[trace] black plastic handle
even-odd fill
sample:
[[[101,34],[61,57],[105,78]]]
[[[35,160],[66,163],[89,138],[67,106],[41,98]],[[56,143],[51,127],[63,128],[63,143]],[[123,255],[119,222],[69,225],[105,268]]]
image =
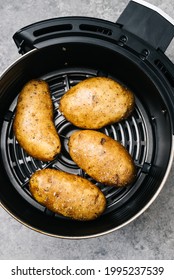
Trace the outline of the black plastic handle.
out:
[[[85,31],[92,34],[92,36],[97,33],[103,36],[110,37],[116,38],[116,30],[119,34],[123,31],[131,33],[135,37],[140,38],[144,42],[152,47],[156,50],[160,49],[164,53],[174,36],[174,21],[157,8],[156,7],[141,0],[134,0],[129,2],[126,8],[115,23],[106,24],[106,21],[93,18],[77,17],[73,17],[55,18],[42,21],[32,24],[21,29],[14,34],[13,38],[18,48],[19,53],[23,54],[34,48],[45,46],[55,43],[58,38],[73,35],[79,35]]]
[[[13,36],[13,38],[18,48],[19,53],[23,54],[35,48],[40,48],[52,45],[53,44],[57,44],[60,38],[66,38],[69,36],[73,37],[77,36],[106,37],[112,37],[112,29],[115,29],[116,25],[115,23],[108,22],[104,20],[95,18],[75,16],[68,17],[53,18],[34,23],[23,28],[17,31]],[[111,29],[109,28],[111,24]],[[118,29],[120,29],[117,25]]]
[[[42,42],[50,41],[51,39],[55,39],[59,36],[63,36],[64,32],[66,32],[71,31],[72,27],[71,21],[66,18],[54,18],[46,20],[40,21],[24,27],[19,30],[13,35],[13,39],[18,48],[18,52],[22,54],[26,53],[32,49],[36,48],[37,44],[41,43]]]
[[[159,49],[164,52],[167,48],[172,40],[174,36],[174,21],[166,14],[162,11],[156,7],[144,1],[140,0],[134,0],[129,2],[127,6],[116,22],[122,29],[134,34],[146,42],[154,48]]]

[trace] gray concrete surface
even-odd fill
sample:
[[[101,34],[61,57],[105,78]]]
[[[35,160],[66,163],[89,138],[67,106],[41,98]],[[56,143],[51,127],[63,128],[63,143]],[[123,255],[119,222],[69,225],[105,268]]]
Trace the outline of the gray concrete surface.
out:
[[[165,259],[174,259],[174,176],[174,164],[163,189],[153,204],[140,217],[130,224],[123,228],[110,234],[100,237],[84,240],[67,240],[50,237],[40,234],[25,227],[10,216],[4,209],[0,208],[0,259],[60,259],[64,260],[69,259]],[[129,1],[125,0],[120,1],[116,0],[32,0],[28,1],[14,0],[0,0],[0,72],[3,72],[19,55],[12,39],[12,35],[20,28],[31,23],[41,20],[56,17],[74,15],[95,17],[109,20],[115,22],[118,17]],[[173,0],[149,0],[148,2],[155,5],[174,18],[174,9]],[[166,53],[174,63],[174,44],[172,41]]]

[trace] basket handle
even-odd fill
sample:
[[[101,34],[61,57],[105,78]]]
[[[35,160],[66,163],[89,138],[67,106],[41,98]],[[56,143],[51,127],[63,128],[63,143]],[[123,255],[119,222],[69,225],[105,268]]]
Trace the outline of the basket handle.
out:
[[[163,53],[167,49],[174,36],[174,20],[171,18],[161,10],[153,5],[141,0],[131,0],[125,9],[118,19],[116,23],[118,25],[124,30],[134,34],[156,49],[160,49]]]
[[[164,53],[174,36],[174,20],[158,8],[142,0],[131,0],[128,4],[116,22],[115,26],[120,30],[126,31],[139,38],[147,44],[152,47],[156,50],[160,49]],[[67,17],[63,18],[55,18],[38,22],[25,27],[18,31],[12,36],[18,48],[19,53],[23,54],[29,51],[39,45],[46,45],[46,41],[53,40],[51,41],[58,39],[61,35],[62,37],[72,34],[76,34],[84,31],[79,29],[79,23],[86,21],[83,17]],[[89,23],[93,25],[93,19],[88,19]],[[99,23],[101,26],[101,21]]]

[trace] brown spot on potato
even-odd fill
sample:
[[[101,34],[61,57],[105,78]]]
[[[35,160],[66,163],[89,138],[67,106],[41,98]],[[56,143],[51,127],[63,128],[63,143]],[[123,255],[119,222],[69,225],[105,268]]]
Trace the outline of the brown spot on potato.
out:
[[[103,145],[105,145],[103,144],[107,141],[106,140],[105,138],[101,138],[100,142],[102,146]]]

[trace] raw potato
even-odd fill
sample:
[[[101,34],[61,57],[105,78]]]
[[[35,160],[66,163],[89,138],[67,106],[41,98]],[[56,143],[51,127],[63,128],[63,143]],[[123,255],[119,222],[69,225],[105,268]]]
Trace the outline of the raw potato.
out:
[[[131,156],[125,148],[117,141],[108,136],[103,133],[97,131],[87,130],[75,131],[70,137],[69,144],[69,152],[71,157],[76,164],[81,168],[90,176],[97,181],[105,184],[120,187],[126,186],[134,181],[136,174],[136,170],[135,165]]]
[[[56,155],[60,152],[61,148],[61,144],[60,139],[56,130],[53,119],[53,106],[50,92],[48,84],[44,81],[40,80],[31,80],[25,85],[19,95],[16,109],[16,113],[13,126],[15,135],[17,140],[22,148],[31,156],[37,159],[44,161],[49,161],[53,160]]]
[[[35,199],[50,210],[56,213],[64,215],[64,216],[79,220],[91,220],[95,219],[101,215],[104,211],[106,206],[106,199],[104,195],[99,188],[87,180],[77,175],[71,174],[61,171],[53,169],[47,169],[38,171],[34,173],[30,179],[29,185],[30,187],[30,191]]]
[[[73,87],[63,95],[60,101],[59,109],[68,121],[78,127],[88,129],[98,129],[102,127],[122,120],[126,118],[130,115],[134,108],[134,96],[132,92],[115,81],[109,78],[103,77],[92,77],[94,78],[89,78],[79,83]]]

